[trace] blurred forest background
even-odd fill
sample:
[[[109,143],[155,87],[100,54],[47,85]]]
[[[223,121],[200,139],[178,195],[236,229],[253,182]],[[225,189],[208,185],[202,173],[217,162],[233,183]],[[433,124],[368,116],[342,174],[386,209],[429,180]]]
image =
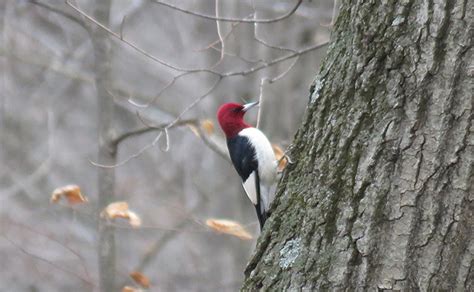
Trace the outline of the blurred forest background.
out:
[[[0,277],[0,291],[97,291],[99,278],[98,258],[98,167],[90,163],[98,161],[99,117],[94,48],[90,30],[99,28],[84,15],[93,15],[95,1],[73,1],[68,5],[62,1],[30,1],[9,0],[0,2],[1,43],[0,156],[0,257],[3,267]],[[137,47],[179,68],[210,68],[223,74],[262,68],[248,73],[222,78],[200,71],[172,79],[182,73],[161,65],[110,34],[110,72],[106,90],[115,101],[115,113],[112,125],[115,133],[122,133],[153,124],[169,123],[176,118],[208,120],[214,124],[214,138],[218,140],[221,135],[215,120],[215,112],[221,103],[258,100],[261,91],[264,98],[260,126],[272,142],[284,148],[289,145],[300,122],[308,100],[308,90],[327,47],[313,49],[280,62],[272,62],[288,55],[328,41],[334,12],[332,0],[304,1],[292,15],[280,21],[259,24],[216,21],[188,14],[145,0],[111,1],[107,27]],[[152,291],[234,291],[240,288],[245,266],[255,245],[259,232],[254,209],[242,190],[239,178],[229,163],[210,148],[186,125],[169,129],[156,145],[150,148],[157,131],[131,137],[118,144],[118,162],[129,160],[115,169],[115,201],[126,201],[142,220],[142,227],[135,228],[118,221],[116,229],[116,281],[119,286],[134,285],[128,274],[139,270],[150,278]],[[270,19],[283,15],[295,7],[296,1],[184,1],[167,1],[173,5],[215,17],[217,4],[219,17]],[[205,224],[207,218],[226,218],[240,222],[253,234],[253,240],[245,240],[212,231]],[[89,202],[72,206],[63,201],[58,204],[49,203],[53,189],[69,184],[78,184]],[[250,123],[256,124],[256,111],[246,118]],[[169,151],[162,151],[166,143],[168,133]],[[260,82],[274,78],[274,83]],[[146,151],[131,158],[145,147]]]

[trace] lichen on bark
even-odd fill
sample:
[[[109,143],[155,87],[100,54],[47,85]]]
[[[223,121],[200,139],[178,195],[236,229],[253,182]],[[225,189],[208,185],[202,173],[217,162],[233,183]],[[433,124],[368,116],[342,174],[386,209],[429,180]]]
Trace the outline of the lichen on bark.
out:
[[[411,290],[474,290],[473,256],[474,252],[473,155],[474,138],[472,121],[473,63],[473,33],[474,5],[472,1],[406,0],[402,1],[343,1],[327,56],[311,89],[308,107],[302,124],[295,137],[291,154],[295,163],[287,168],[279,185],[271,217],[267,222],[246,271],[246,278],[242,290],[316,290],[327,289],[374,290],[378,289]]]

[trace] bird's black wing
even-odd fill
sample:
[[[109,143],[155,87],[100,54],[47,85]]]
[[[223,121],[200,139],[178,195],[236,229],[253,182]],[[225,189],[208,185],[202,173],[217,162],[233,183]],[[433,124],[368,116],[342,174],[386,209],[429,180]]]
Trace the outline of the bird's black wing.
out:
[[[232,138],[227,139],[227,144],[230,156],[233,164],[238,173],[244,182],[246,181],[251,174],[258,169],[258,162],[256,158],[255,151],[254,147],[250,143],[249,139],[246,137],[238,135]]]
[[[238,135],[227,140],[227,145],[232,162],[239,175],[242,179],[245,191],[250,199],[254,204],[257,212],[257,216],[259,220],[260,226],[262,228],[266,218],[265,210],[261,202],[260,189],[260,184],[258,170],[258,161],[256,157],[256,153],[254,148],[247,137]]]

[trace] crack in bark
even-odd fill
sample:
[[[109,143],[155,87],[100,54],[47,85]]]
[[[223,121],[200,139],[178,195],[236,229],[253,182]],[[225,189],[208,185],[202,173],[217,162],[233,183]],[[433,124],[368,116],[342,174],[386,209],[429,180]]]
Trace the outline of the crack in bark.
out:
[[[417,156],[419,153],[419,156],[416,168],[415,179],[413,186],[414,189],[416,189],[416,186],[418,181],[421,168],[421,165],[423,161],[423,155],[424,145],[426,141],[425,135],[422,134],[421,136],[422,138],[422,142],[420,143],[420,147],[418,151],[417,152]]]

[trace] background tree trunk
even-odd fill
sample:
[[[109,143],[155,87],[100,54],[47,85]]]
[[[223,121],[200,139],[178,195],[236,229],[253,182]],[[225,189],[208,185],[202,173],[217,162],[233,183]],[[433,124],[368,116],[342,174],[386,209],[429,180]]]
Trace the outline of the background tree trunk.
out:
[[[266,289],[349,289],[470,290],[474,289],[473,255],[474,251],[473,226],[474,221],[472,97],[473,89],[473,2],[446,0],[408,1],[344,1],[333,33],[333,41],[324,64],[311,89],[310,101],[303,123],[296,136],[291,154],[295,163],[289,166],[280,183],[272,214],[259,240],[255,254],[248,266],[243,290]]]
[[[114,112],[115,104],[112,96],[109,94],[107,89],[110,81],[110,42],[108,33],[101,29],[95,26],[91,26],[91,36],[94,49],[94,59],[95,83],[98,105],[97,109],[98,115],[98,127],[99,141],[98,162],[105,165],[114,165],[117,161],[116,155],[117,150],[112,141],[114,137]],[[99,238],[98,245],[99,277],[99,283],[100,291],[115,291],[116,257],[115,232],[114,227],[110,225],[102,218],[98,218],[98,234]],[[114,201],[115,195],[115,168],[104,168],[98,167],[98,214],[109,204]],[[100,22],[107,26],[109,22],[110,4],[110,0],[104,1],[100,0],[95,4],[94,17]]]

